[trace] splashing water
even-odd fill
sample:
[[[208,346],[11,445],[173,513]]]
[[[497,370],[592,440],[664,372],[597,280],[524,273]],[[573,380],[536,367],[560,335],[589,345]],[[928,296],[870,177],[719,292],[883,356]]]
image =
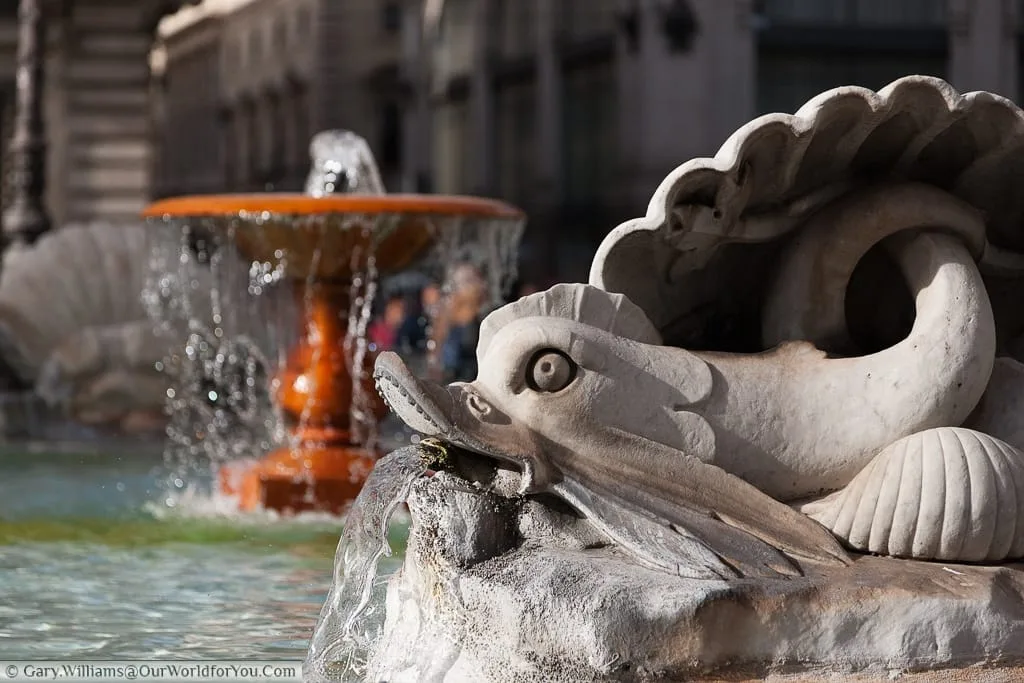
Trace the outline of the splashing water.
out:
[[[282,268],[243,260],[231,245],[233,227],[224,235],[198,224],[171,224],[151,226],[149,274],[142,299],[159,335],[176,350],[157,365],[169,379],[166,408],[168,419],[165,459],[170,473],[165,484],[169,506],[186,493],[189,483],[208,474],[210,467],[238,458],[251,458],[284,443],[285,427],[273,400],[273,358],[282,354],[295,336],[281,333],[295,328],[294,312],[281,305],[282,295],[287,296],[286,287],[273,287],[282,277]]]
[[[325,130],[314,136],[310,145],[312,168],[305,185],[306,194],[316,197],[337,193],[384,194],[386,191],[373,155],[366,141],[361,137],[349,131],[339,130]]]
[[[364,272],[352,278],[346,335],[343,343],[347,357],[352,359],[350,370],[352,378],[352,400],[350,420],[354,440],[370,447],[375,446],[376,436],[376,421],[372,413],[371,396],[366,389],[368,351],[367,334],[378,284],[378,275],[374,256],[371,252],[366,259],[366,267]],[[358,255],[353,253],[353,262],[357,263]]]
[[[296,287],[308,294],[316,281],[342,273],[349,291],[347,309],[339,311],[339,322],[347,322],[342,346],[352,381],[350,425],[354,440],[372,447],[379,441],[374,400],[365,377],[374,351],[366,336],[379,289],[388,285],[378,272],[380,245],[402,222],[399,215],[276,216],[265,213],[226,218],[171,219],[149,227],[150,264],[143,300],[150,318],[175,351],[156,365],[170,379],[166,408],[168,416],[166,459],[170,473],[166,482],[168,505],[195,500],[194,487],[206,487],[211,471],[230,461],[257,458],[277,448],[298,446],[277,399],[281,374],[306,328],[311,300],[297,296]],[[433,215],[429,220],[435,243],[415,266],[426,278],[443,285],[460,265],[469,264],[477,270],[489,293],[484,309],[500,306],[515,276],[517,247],[524,227],[520,222]],[[336,193],[384,194],[385,188],[366,141],[347,131],[323,131],[311,141],[312,166],[305,191],[314,196]],[[299,428],[308,424],[309,405],[297,418]],[[406,443],[415,436],[405,429],[400,437]]]
[[[379,560],[391,552],[387,540],[387,529],[392,516],[408,496],[415,481],[426,473],[439,455],[438,449],[427,443],[397,449],[379,461],[348,513],[345,528],[336,552],[334,581],[321,612],[304,667],[303,679],[308,682],[363,680],[369,655],[383,629],[384,605],[382,596],[373,594],[384,592],[376,574]]]
[[[367,333],[377,289],[378,277],[375,260],[375,249],[394,227],[393,216],[363,217],[362,238],[367,247],[357,246],[351,251],[350,268],[352,273],[346,330],[343,345],[352,382],[351,388],[350,427],[353,440],[372,449],[376,443],[376,420],[372,413],[371,398],[365,388],[367,352]],[[314,136],[309,147],[312,165],[304,191],[312,197],[350,193],[385,195],[386,190],[374,157],[366,140],[350,131],[342,130],[325,130]]]

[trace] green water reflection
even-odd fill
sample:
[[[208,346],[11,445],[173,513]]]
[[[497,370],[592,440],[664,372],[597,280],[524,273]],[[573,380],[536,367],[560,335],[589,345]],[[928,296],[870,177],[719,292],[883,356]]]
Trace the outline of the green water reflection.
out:
[[[333,557],[342,526],[341,520],[324,516],[287,519],[268,515],[230,515],[226,506],[167,504],[169,476],[158,454],[143,449],[0,453],[0,651],[8,659],[170,657],[191,658],[301,658],[332,577]],[[398,522],[389,535],[395,552],[386,569],[398,567],[408,527]]]

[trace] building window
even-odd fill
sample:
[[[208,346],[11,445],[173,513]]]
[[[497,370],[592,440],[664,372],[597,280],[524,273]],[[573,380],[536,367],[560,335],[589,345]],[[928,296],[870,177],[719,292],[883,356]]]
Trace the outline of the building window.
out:
[[[310,165],[309,148],[311,135],[310,130],[310,119],[308,91],[304,84],[294,84],[291,93],[291,124],[294,143],[292,150],[293,156],[291,162],[296,176],[301,176],[307,172]]]
[[[756,4],[755,10],[769,22],[786,24],[841,25],[905,26],[944,25],[947,20],[947,3],[939,0],[903,0],[896,2],[889,0],[762,0]]]
[[[521,205],[528,205],[533,188],[536,150],[536,108],[535,87],[533,82],[506,86],[498,90],[496,123],[497,135],[497,177],[500,197]]]
[[[312,32],[312,16],[310,7],[307,5],[300,5],[297,11],[296,18],[296,32],[299,37],[306,37]]]
[[[607,204],[615,172],[617,136],[617,101],[614,69],[612,65],[602,65],[567,72],[564,82],[563,111],[563,174],[566,206],[571,210],[594,209]]]
[[[537,17],[535,17],[535,3],[521,0],[501,0],[496,8],[496,14],[498,18],[493,27],[495,34],[492,39],[499,45],[499,53],[503,58],[512,59],[532,54],[535,50]]]
[[[434,159],[433,165],[436,181],[436,192],[452,194],[469,192],[469,160],[470,148],[467,142],[469,134],[469,110],[467,101],[450,101],[438,107],[433,121],[435,133],[434,138],[437,143],[433,145]]]
[[[380,162],[383,167],[391,169],[401,168],[402,158],[402,114],[401,109],[397,103],[392,100],[384,103],[381,109],[380,128],[380,139],[378,145]]]
[[[287,27],[283,18],[279,17],[274,20],[273,29],[273,49],[279,54],[283,54],[286,50],[288,45],[287,34]]]
[[[237,123],[235,113],[232,109],[226,109],[221,119],[221,138],[223,142],[222,156],[223,170],[223,181],[226,188],[231,189],[236,189],[237,181],[237,163],[238,159],[237,142]]]
[[[618,0],[561,0],[558,7],[560,11],[559,22],[559,32],[563,38],[572,41],[579,41],[613,33],[615,29],[616,12],[619,8]]]
[[[946,61],[945,56],[891,54],[863,51],[855,59],[843,54],[810,54],[762,53],[758,61],[757,88],[757,101],[758,113],[793,113],[813,96],[832,88],[849,85],[857,85],[876,91],[908,73],[945,77]]]
[[[244,43],[240,40],[232,40],[226,43],[224,60],[225,68],[229,70],[233,70],[244,66]]]
[[[385,32],[393,34],[398,33],[401,28],[401,4],[396,0],[386,0],[382,6],[382,25]]]
[[[278,183],[283,179],[286,161],[286,142],[285,138],[286,124],[284,109],[280,96],[276,93],[272,93],[267,97],[268,113],[270,125],[268,132],[270,152],[268,164],[269,182]]]
[[[248,54],[249,64],[258,64],[262,58],[262,38],[260,29],[257,27],[250,32],[249,37]]]
[[[818,93],[838,86],[857,85],[877,90],[899,77],[911,73],[945,77],[948,59],[948,37],[946,3],[935,0],[908,0],[902,3],[883,0],[763,0],[758,5],[757,113],[793,112]]]
[[[258,181],[259,153],[260,143],[258,112],[254,103],[248,101],[245,106],[245,126],[244,143],[239,147],[243,161],[241,165],[245,172],[245,181],[250,187],[254,187]]]

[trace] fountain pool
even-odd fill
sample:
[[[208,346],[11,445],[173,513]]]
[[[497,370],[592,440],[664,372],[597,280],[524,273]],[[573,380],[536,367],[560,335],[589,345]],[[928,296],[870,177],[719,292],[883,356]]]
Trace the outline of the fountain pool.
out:
[[[384,194],[365,142],[343,134],[335,151],[333,134],[314,140],[314,183],[307,195],[227,195],[167,199],[147,209],[150,262],[141,301],[171,353],[154,366],[168,374],[168,441],[145,447],[80,446],[60,451],[0,450],[0,652],[7,659],[302,659],[330,586],[343,513],[379,454],[409,443],[411,432],[379,429],[384,406],[368,388],[374,351],[365,334],[379,278],[416,264],[443,271],[469,263],[479,270],[495,303],[506,291],[524,218],[519,210],[495,201],[458,197]],[[377,565],[376,582],[399,566],[407,527],[399,514],[388,528],[388,543],[395,552]]]
[[[174,508],[167,507],[165,482],[169,473],[159,457],[160,444],[147,447],[112,446],[47,452],[9,451],[0,453],[0,650],[7,659],[121,659],[140,658],[301,660],[332,577],[332,560],[342,524],[338,518],[310,513],[284,519],[271,513],[243,515],[216,498],[180,496]],[[404,546],[405,522],[392,523],[391,544],[398,551]],[[401,552],[383,561],[383,571],[396,568]]]

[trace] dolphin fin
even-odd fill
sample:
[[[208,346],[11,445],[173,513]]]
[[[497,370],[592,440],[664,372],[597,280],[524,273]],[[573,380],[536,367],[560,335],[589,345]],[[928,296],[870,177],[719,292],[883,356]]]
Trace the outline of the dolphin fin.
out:
[[[759,538],[714,517],[679,505],[673,506],[672,520],[664,519],[608,491],[591,489],[567,477],[555,487],[557,492],[576,506],[600,529],[643,564],[684,577],[710,579],[732,579],[746,577],[777,579],[803,575],[800,566],[783,552]]]
[[[699,579],[731,579],[740,577],[740,573],[697,538],[618,498],[604,493],[599,494],[570,479],[564,479],[554,487],[555,492],[583,513],[592,524],[643,565],[683,577]]]
[[[851,560],[836,538],[824,527],[807,516],[772,498],[738,477],[668,446],[606,427],[600,440],[609,450],[608,457],[599,460],[613,465],[605,468],[588,468],[584,475],[589,489],[600,499],[610,496],[627,501],[633,510],[643,510],[658,519],[684,529],[744,575],[780,574],[792,575],[794,561],[804,560],[825,565],[846,565]]]
[[[718,537],[724,527],[735,532],[741,532],[746,539],[755,539],[794,558],[829,565],[844,565],[849,563],[850,558],[831,532],[814,520],[767,495],[741,479],[713,465],[697,463],[696,469],[700,472],[694,482],[695,487],[704,487],[705,499],[681,497],[694,506],[674,505],[665,500],[651,501],[651,507],[672,520],[685,525],[699,523],[704,528],[692,527],[691,531],[698,534],[711,534],[716,543],[722,543],[731,536]],[[693,515],[693,508],[705,512],[719,524],[711,526],[703,516]],[[653,491],[645,495],[659,499],[663,497]]]

